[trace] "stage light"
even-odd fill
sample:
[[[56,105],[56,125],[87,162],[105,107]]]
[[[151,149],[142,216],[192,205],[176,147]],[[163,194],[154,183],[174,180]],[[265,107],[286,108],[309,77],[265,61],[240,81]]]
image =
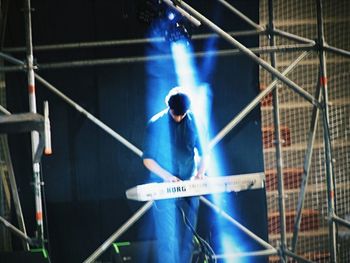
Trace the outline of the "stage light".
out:
[[[190,41],[191,37],[191,35],[190,33],[184,25],[180,23],[169,23],[169,24],[165,30],[164,33],[165,40],[169,41],[170,42],[175,42],[181,40]]]
[[[169,12],[167,15],[168,19],[171,21],[175,19],[175,14],[173,12]]]

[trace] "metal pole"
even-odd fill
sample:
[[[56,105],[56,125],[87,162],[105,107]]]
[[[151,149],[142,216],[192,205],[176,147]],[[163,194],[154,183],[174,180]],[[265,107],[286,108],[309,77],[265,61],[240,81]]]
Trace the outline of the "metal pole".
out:
[[[133,216],[129,219],[113,234],[97,249],[82,263],[89,263],[94,262],[94,260],[100,256],[114,241],[133,225],[146,211],[150,209],[153,204],[154,201],[149,201],[141,207]]]
[[[3,114],[8,115],[12,114],[6,109],[6,108],[1,105],[0,106],[0,110]]]
[[[320,106],[316,99],[311,95],[291,80],[282,75],[279,71],[274,68],[268,63],[262,59],[257,56],[251,51],[223,30],[201,14],[194,9],[183,1],[178,4],[191,13],[196,17],[203,23],[205,24],[227,41],[233,45],[258,64],[272,74],[276,76],[276,77],[311,103],[319,107]]]
[[[258,243],[264,247],[268,249],[270,249],[276,252],[277,254],[277,249],[276,249],[271,245],[267,242],[256,235],[237,221],[234,219],[219,207],[215,205],[203,196],[200,196],[200,200],[211,208],[217,213],[224,218],[233,224],[242,231],[253,239]]]
[[[14,233],[21,238],[26,241],[26,245],[27,244],[32,242],[32,240],[30,237],[29,238],[25,232],[23,232],[17,228],[9,222],[4,218],[1,215],[0,217],[0,221],[4,226],[8,228]],[[29,249],[28,244],[25,248],[26,251],[30,250]]]
[[[27,72],[28,82],[29,104],[29,108],[30,112],[37,113],[36,105],[35,84],[34,72],[33,57],[32,37],[31,24],[31,7],[30,0],[25,0],[25,13],[26,35],[27,59]],[[34,157],[39,145],[39,133],[36,131],[32,131],[31,134],[32,151],[33,163],[34,188],[35,198],[35,207],[36,211],[35,215],[37,227],[37,237],[42,243],[44,239],[43,220],[42,200],[41,191],[41,187],[42,183],[40,177],[40,166],[38,162],[34,162]]]
[[[23,215],[22,209],[19,196],[18,194],[18,190],[11,159],[10,152],[8,148],[8,144],[7,137],[3,137],[5,138],[2,138],[3,142],[2,144],[5,149],[3,150],[9,154],[5,154],[5,161],[7,165],[8,175],[10,183],[11,191],[12,195],[18,222],[18,226],[25,236],[27,235],[26,228]],[[29,251],[29,247],[28,243],[24,242],[23,242],[23,246],[25,251]]]
[[[311,261],[299,256],[296,254],[288,250],[285,250],[284,253],[296,259],[297,261],[298,262],[302,262],[311,263],[314,261]]]
[[[118,46],[123,45],[131,45],[152,43],[163,42],[165,41],[164,37],[157,37],[153,38],[129,39],[120,40],[116,40],[96,41],[88,42],[68,43],[48,45],[42,45],[34,46],[33,50],[37,52],[42,51],[58,50],[69,49],[83,48],[106,47]],[[261,34],[265,31],[248,30],[243,31],[232,31],[227,33],[233,36],[248,36],[252,35]],[[210,33],[212,34],[198,34],[192,35],[192,40],[198,40],[210,38],[217,37],[217,34]],[[4,47],[1,51],[12,53],[19,52],[23,52],[27,49],[24,47]]]
[[[298,239],[298,235],[302,216],[302,211],[303,209],[307,186],[309,176],[309,172],[312,159],[313,148],[316,135],[318,121],[319,115],[319,110],[316,106],[313,109],[310,128],[308,138],[307,147],[304,160],[302,180],[301,185],[297,206],[297,212],[294,224],[291,251],[295,253]],[[321,90],[320,83],[318,83],[315,97],[317,98],[320,103],[322,96]]]
[[[326,164],[327,186],[328,193],[327,197],[328,203],[328,219],[330,238],[330,248],[331,258],[332,262],[337,262],[336,245],[336,224],[332,219],[335,214],[335,202],[334,198],[335,192],[333,179],[333,168],[331,152],[331,146],[329,130],[329,115],[328,100],[326,58],[325,53],[323,47],[325,42],[324,38],[324,34],[323,17],[322,12],[323,12],[321,0],[316,0],[317,10],[318,43],[320,48],[319,52],[320,66],[320,83],[322,88],[323,98],[323,114],[324,134],[325,154]]]
[[[40,70],[55,69],[74,67],[93,66],[109,65],[125,63],[130,63],[152,61],[157,61],[161,59],[166,59],[171,60],[173,56],[169,55],[155,55],[153,56],[125,57],[121,58],[99,59],[90,60],[68,61],[64,62],[42,63],[38,66]],[[270,47],[263,47],[249,48],[253,53],[257,54],[261,54],[275,52],[291,52],[299,50],[310,50],[314,49],[314,44],[293,44],[291,45],[285,45]],[[227,49],[229,50],[210,51],[196,52],[190,55],[194,57],[217,56],[242,55],[242,52],[238,49]],[[14,58],[10,56],[0,52],[0,56],[12,63],[19,65],[17,66],[12,66],[0,67],[0,72],[21,71],[25,69],[22,65],[21,61]]]
[[[249,114],[252,109],[257,106],[264,97],[273,90],[275,86],[278,82],[279,81],[275,79],[267,88],[260,92],[260,94],[255,98],[233,119],[211,140],[208,147],[211,149],[220,141],[224,138],[224,136],[230,132],[235,126],[239,124],[242,119],[248,114]],[[303,52],[298,58],[285,69],[282,73],[282,75],[286,76],[308,53],[309,52]]]
[[[276,163],[278,183],[278,198],[279,210],[280,232],[280,237],[281,257],[284,262],[287,262],[287,258],[284,252],[287,248],[286,231],[286,221],[285,210],[284,189],[283,166],[282,149],[281,142],[280,123],[279,100],[279,95],[278,88],[273,89],[273,115],[275,139],[276,159]],[[268,3],[269,19],[268,23],[269,31],[273,32],[274,28],[274,13],[272,0],[269,0]],[[276,68],[276,56],[275,52],[270,54],[271,64],[272,67]],[[270,46],[275,46],[275,37],[273,33],[269,36],[269,42]],[[272,80],[275,80],[275,76],[272,74]]]
[[[310,39],[299,36],[285,31],[278,29],[274,29],[274,33],[277,35],[288,38],[289,39],[297,41],[303,43],[315,44],[315,41]]]
[[[212,256],[213,259],[234,259],[239,257],[243,257],[260,256],[270,256],[277,255],[277,251],[274,249],[268,249],[266,250],[258,251],[244,252],[238,253],[220,254]]]
[[[347,227],[350,228],[350,222],[339,217],[335,215],[334,217],[333,215],[333,220],[337,222],[338,223],[342,224],[342,225]]]
[[[350,57],[350,51],[345,50],[341,49],[331,46],[327,45],[329,44],[324,43],[324,47],[323,45],[324,50],[332,52],[336,54],[348,57]]]
[[[101,128],[128,148],[140,157],[142,156],[142,151],[135,146],[129,142],[123,137],[117,133],[112,129],[94,116],[68,97],[58,90],[52,85],[42,78],[37,74],[35,74],[35,78],[46,87],[51,91],[60,97],[70,105],[74,107],[75,109],[86,117]]]

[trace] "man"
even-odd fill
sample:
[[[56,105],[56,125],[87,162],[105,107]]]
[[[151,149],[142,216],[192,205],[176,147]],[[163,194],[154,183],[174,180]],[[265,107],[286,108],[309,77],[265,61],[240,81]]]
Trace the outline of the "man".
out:
[[[176,182],[176,181],[202,178],[205,170],[203,158],[199,158],[202,154],[202,149],[200,145],[199,137],[194,117],[190,110],[190,98],[181,87],[176,87],[169,92],[166,98],[167,109],[166,109],[152,117],[148,124],[146,134],[143,156],[143,163],[151,172],[151,178],[153,182]],[[191,227],[195,229],[197,218],[197,212],[199,204],[199,197],[189,197],[156,201],[153,210],[153,214],[155,222],[156,234],[158,242],[158,262],[172,262],[176,263],[181,262],[191,262],[193,246],[192,242],[193,234]],[[199,161],[195,162],[197,153]]]

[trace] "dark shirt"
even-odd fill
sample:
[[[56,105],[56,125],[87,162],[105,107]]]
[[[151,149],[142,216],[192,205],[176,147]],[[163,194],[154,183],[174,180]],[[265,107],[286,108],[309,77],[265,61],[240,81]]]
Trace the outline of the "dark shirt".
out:
[[[167,109],[153,116],[147,125],[146,136],[144,146],[143,159],[149,158],[154,160],[165,169],[175,176],[182,180],[186,180],[193,176],[195,169],[195,161],[194,159],[195,153],[194,149],[196,148],[199,155],[202,155],[202,150],[200,146],[199,138],[193,114],[189,112],[187,114],[181,122],[175,122]],[[161,179],[157,176],[153,175],[151,179],[154,181],[160,181]]]

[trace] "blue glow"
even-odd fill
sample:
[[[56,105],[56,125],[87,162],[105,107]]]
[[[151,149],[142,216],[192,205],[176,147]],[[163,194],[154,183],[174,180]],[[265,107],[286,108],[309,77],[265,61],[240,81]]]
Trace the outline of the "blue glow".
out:
[[[200,133],[200,137],[203,148],[205,149],[208,143],[208,138],[211,137],[211,131],[213,128],[209,122],[211,109],[212,94],[209,85],[205,83],[201,83],[200,78],[195,65],[190,44],[187,42],[176,42],[171,44],[172,55],[174,60],[176,73],[179,86],[185,87],[190,95],[192,104],[191,109],[196,118]],[[220,236],[219,244],[220,248],[213,248],[219,250],[223,253],[229,253],[242,251],[238,247],[233,234],[226,233],[225,225],[227,225],[227,221],[217,214],[217,218],[213,219],[217,222],[217,230]],[[218,176],[222,175],[221,165],[219,155],[220,155],[219,151],[212,150],[207,159],[207,172],[209,176]],[[224,199],[222,195],[214,195],[212,199],[217,206],[222,207],[225,202],[225,211],[232,215],[232,205],[229,200]],[[213,61],[213,58],[206,59],[204,68],[206,72],[204,75],[205,77],[210,69],[210,65]],[[243,258],[237,258],[237,262],[243,262]],[[228,208],[231,211],[227,211]],[[231,260],[227,260],[228,263]]]
[[[229,253],[233,254],[234,253],[238,253],[244,251],[244,248],[242,247],[242,243],[236,242],[233,237],[232,232],[230,235],[227,233],[223,231],[221,234],[221,243],[224,253]],[[249,262],[246,257],[237,257],[235,258],[231,258],[227,260],[226,261],[226,262],[230,262],[241,263]]]
[[[169,12],[168,15],[168,19],[172,21],[173,19],[174,21],[175,16],[176,15],[172,12]]]
[[[208,139],[212,137],[213,122],[209,122],[211,111],[212,94],[210,85],[205,83],[215,61],[215,57],[206,57],[203,63],[202,71],[200,75],[195,64],[192,48],[189,42],[185,40],[179,40],[170,44],[162,41],[153,44],[149,49],[148,55],[172,54],[173,60],[164,59],[150,60],[147,65],[148,86],[147,95],[147,116],[150,117],[165,108],[164,98],[170,89],[175,86],[181,86],[186,88],[191,98],[191,109],[196,117],[197,123],[200,133],[200,138],[204,150],[208,144]],[[225,226],[228,222],[219,215],[212,219],[217,222],[216,229],[220,235],[219,248],[220,252],[225,253],[233,253],[232,247],[236,248],[235,252],[240,252],[241,247],[237,246],[234,234],[230,233]],[[215,147],[210,153],[207,159],[207,172],[209,176],[218,176],[223,175],[221,161],[219,147]],[[226,212],[232,215],[232,211],[228,211],[228,209],[233,210],[230,200],[227,200],[220,195],[215,195],[212,199],[215,204],[220,207],[224,207]],[[174,23],[168,19],[160,21],[158,26],[154,27],[149,37],[162,37],[162,28],[166,28],[169,23]],[[216,44],[214,39],[208,45],[211,49]],[[234,261],[238,263],[244,261]],[[213,247],[214,251],[218,248]]]

